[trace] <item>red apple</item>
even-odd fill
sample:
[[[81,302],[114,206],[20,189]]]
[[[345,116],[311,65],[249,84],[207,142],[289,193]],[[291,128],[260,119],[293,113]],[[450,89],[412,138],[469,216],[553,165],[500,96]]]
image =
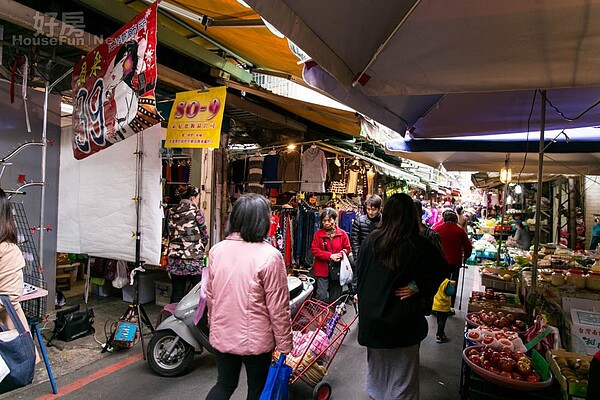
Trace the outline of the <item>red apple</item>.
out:
[[[518,361],[517,366],[517,370],[520,374],[525,375],[531,375],[533,371],[530,363],[523,361]]]
[[[491,372],[498,375],[502,372],[496,367],[492,366],[489,370]]]
[[[478,349],[474,347],[468,347],[465,352],[465,353],[468,357],[474,355],[475,355],[479,356],[480,354]]]
[[[489,371],[490,371],[493,366],[493,365],[490,360],[486,360],[482,362],[481,366],[485,369]]]
[[[512,372],[512,379],[517,380],[518,380],[522,381],[523,379],[523,378],[520,374],[516,372]]]
[[[540,373],[534,372],[530,375],[526,376],[526,380],[529,382],[540,382],[541,380],[541,378],[539,374]]]
[[[509,372],[505,371],[501,371],[499,374],[501,376],[508,379],[512,379],[512,374]]]
[[[507,319],[511,322],[515,322],[516,320],[516,318],[514,314],[510,313],[509,312],[506,316]]]
[[[467,358],[473,363],[476,365],[480,366],[481,364],[481,360],[479,355],[472,355]]]
[[[500,353],[499,352],[495,352],[490,359],[495,366],[498,366],[502,357]]]
[[[471,339],[477,341],[481,338],[481,335],[479,331],[475,330],[470,330],[467,335],[469,339]]]
[[[498,367],[503,371],[509,372],[513,371],[516,366],[516,362],[511,358],[506,357],[502,357],[498,363]]]
[[[495,339],[492,335],[488,334],[484,335],[484,336],[482,340],[482,343],[486,345],[489,345],[493,343]]]
[[[526,330],[526,325],[523,321],[519,320],[516,320],[514,323],[514,328],[515,326],[516,330],[522,331]]]

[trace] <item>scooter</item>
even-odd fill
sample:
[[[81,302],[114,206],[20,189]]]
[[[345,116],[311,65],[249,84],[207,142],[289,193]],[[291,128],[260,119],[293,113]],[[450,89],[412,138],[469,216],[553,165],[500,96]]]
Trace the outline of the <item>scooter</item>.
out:
[[[165,377],[173,377],[183,375],[189,368],[196,353],[200,354],[204,349],[213,354],[215,349],[209,343],[209,331],[206,307],[200,304],[202,282],[196,285],[175,307],[171,315],[161,322],[156,329],[147,347],[147,359],[150,366],[158,375]],[[296,277],[288,276],[288,286],[290,293],[290,308],[292,318],[298,311],[302,303],[312,295],[314,288],[314,279],[306,276]],[[168,313],[172,305],[167,305],[163,310]],[[199,306],[204,308],[201,315],[197,315]]]

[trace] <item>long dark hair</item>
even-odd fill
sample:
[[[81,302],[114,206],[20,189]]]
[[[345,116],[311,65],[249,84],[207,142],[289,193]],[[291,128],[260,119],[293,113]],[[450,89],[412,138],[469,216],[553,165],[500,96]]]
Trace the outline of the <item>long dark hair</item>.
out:
[[[249,242],[261,242],[267,237],[270,229],[271,219],[271,203],[263,196],[253,193],[249,193],[243,195],[235,201],[232,211],[229,217],[226,229],[226,235],[233,233],[239,233],[244,241]]]
[[[413,246],[413,240],[420,232],[420,226],[419,217],[414,203],[410,196],[402,193],[395,193],[385,202],[385,211],[382,215],[382,219],[380,225],[369,235],[366,246],[372,246],[376,258],[384,265],[393,270],[397,269],[401,264],[403,254],[409,246]]]
[[[17,243],[17,231],[16,226],[14,222],[12,212],[11,205],[6,194],[4,190],[0,189],[0,243],[7,242],[15,244]]]

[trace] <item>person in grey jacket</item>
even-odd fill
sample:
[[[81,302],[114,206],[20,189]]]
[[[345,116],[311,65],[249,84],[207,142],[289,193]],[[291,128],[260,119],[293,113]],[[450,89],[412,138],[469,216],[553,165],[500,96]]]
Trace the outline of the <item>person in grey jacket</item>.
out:
[[[381,213],[382,199],[377,195],[368,195],[365,201],[365,209],[366,213],[356,218],[352,223],[351,246],[353,256],[355,260],[357,260],[361,244],[365,241],[366,237],[378,226],[381,220]]]

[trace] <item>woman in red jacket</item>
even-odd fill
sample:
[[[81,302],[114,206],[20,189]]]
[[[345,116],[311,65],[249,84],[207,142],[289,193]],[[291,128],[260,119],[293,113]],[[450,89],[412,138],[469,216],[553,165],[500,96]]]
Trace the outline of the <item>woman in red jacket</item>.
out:
[[[335,277],[330,276],[329,263],[336,263],[338,269],[343,256],[342,252],[349,254],[351,250],[348,235],[336,225],[337,214],[336,210],[329,208],[325,208],[322,212],[320,218],[320,229],[315,233],[311,247],[314,258],[314,273],[316,280],[316,298],[327,303],[332,303],[342,295],[342,287],[339,282],[339,275]]]

